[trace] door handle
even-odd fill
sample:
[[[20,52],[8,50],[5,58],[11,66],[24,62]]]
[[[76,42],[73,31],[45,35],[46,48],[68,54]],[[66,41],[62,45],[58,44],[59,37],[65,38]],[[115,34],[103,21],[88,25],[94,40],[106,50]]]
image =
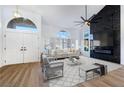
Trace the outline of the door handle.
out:
[[[20,50],[21,51],[23,51],[23,45]]]
[[[24,50],[25,51],[27,51],[26,47]]]
[[[27,49],[28,48],[24,47],[24,51],[27,51]]]
[[[23,49],[20,49],[20,51],[23,51]]]

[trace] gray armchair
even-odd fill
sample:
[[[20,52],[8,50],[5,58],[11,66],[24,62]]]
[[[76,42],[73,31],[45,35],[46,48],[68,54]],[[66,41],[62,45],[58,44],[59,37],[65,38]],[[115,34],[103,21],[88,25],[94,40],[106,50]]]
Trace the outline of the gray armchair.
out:
[[[44,79],[47,80],[59,77],[62,77],[63,75],[63,71],[64,63],[63,62],[52,60],[55,58],[50,58],[46,56],[42,56],[43,60],[43,64],[42,69],[44,75]]]

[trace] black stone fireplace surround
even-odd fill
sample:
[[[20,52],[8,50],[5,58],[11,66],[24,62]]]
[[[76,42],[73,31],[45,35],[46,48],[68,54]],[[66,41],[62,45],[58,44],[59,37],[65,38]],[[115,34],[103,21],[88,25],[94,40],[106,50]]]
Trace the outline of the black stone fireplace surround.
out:
[[[105,60],[120,64],[120,6],[118,5],[107,5],[91,20],[91,24],[90,29],[91,33],[89,34],[93,34],[93,40],[91,40],[92,43],[92,41],[94,42],[95,40],[100,42],[100,44],[99,45],[95,45],[93,42],[91,45],[91,53],[90,55],[91,57]]]

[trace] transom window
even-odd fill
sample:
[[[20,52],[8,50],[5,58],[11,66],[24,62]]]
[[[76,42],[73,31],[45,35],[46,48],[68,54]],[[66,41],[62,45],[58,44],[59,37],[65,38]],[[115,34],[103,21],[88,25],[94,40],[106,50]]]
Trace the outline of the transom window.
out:
[[[15,29],[20,30],[27,30],[28,31],[29,30],[35,32],[37,31],[36,25],[30,20],[22,17],[18,17],[20,18],[15,18],[11,20],[10,21],[7,26],[7,28]]]

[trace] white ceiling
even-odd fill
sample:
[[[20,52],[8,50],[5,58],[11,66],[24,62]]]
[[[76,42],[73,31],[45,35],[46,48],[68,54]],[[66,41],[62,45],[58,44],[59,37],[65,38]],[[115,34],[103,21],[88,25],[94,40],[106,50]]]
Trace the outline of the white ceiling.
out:
[[[70,28],[74,27],[75,24],[74,21],[78,21],[82,20],[80,18],[80,16],[84,16],[85,15],[84,6],[85,5],[38,5],[40,6],[36,5],[32,5],[28,6],[20,6],[20,7],[31,10],[40,14],[43,16],[43,22],[44,24],[48,24],[62,27],[66,28]],[[94,14],[98,13],[104,6],[105,5],[88,5],[88,18],[92,16]]]

